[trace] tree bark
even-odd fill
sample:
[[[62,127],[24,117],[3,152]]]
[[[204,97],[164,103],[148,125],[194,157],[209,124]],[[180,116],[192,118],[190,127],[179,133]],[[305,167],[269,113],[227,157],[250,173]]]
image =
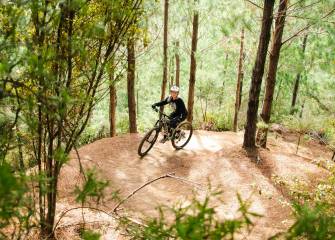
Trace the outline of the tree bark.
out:
[[[127,76],[127,84],[128,100],[129,120],[129,132],[132,133],[136,133],[137,131],[136,116],[136,110],[135,91],[135,87],[134,89],[135,81],[135,44],[134,40],[130,39],[128,39],[127,46],[127,50],[128,54],[127,59],[128,63]]]
[[[110,127],[110,137],[115,137],[116,135],[116,115],[117,97],[115,83],[112,82],[109,87],[110,97],[109,111]]]
[[[192,43],[191,54],[190,75],[189,84],[188,105],[188,115],[187,120],[192,123],[193,117],[194,95],[194,91],[196,78],[196,52],[197,48],[198,32],[198,27],[199,15],[197,10],[195,10],[193,18],[193,22]]]
[[[238,72],[237,85],[236,90],[235,109],[234,121],[233,128],[234,131],[237,132],[238,114],[240,108],[241,102],[242,83],[243,79],[243,61],[244,49],[243,51],[244,45],[244,28],[242,28],[241,32],[240,51],[239,61]]]
[[[109,98],[110,96],[109,103],[109,112],[110,130],[110,137],[115,137],[116,135],[116,115],[117,99],[117,95],[114,76],[115,67],[113,63],[112,66],[111,72],[109,76],[110,80],[109,91]]]
[[[250,86],[248,107],[247,114],[247,120],[245,130],[243,146],[245,148],[256,148],[255,143],[256,127],[257,117],[259,102],[259,98],[261,87],[262,79],[264,72],[264,68],[270,37],[271,27],[273,18],[273,14],[274,0],[264,0],[264,5],[263,12],[261,33],[259,38],[259,42],[255,64],[253,69],[251,86]]]
[[[272,104],[276,81],[276,76],[282,43],[283,29],[284,31],[286,13],[288,4],[288,0],[280,0],[279,6],[275,23],[275,28],[271,50],[269,64],[268,72],[266,80],[265,94],[263,106],[261,116],[262,120],[267,124],[269,124],[271,115]],[[257,139],[260,146],[264,148],[266,147],[268,128],[266,127],[258,130]]]
[[[169,74],[170,76],[170,86],[173,86],[174,84],[174,59],[172,58],[170,58]]]
[[[165,0],[164,11],[164,28],[163,47],[163,77],[161,93],[161,99],[162,101],[165,97],[165,94],[167,82],[167,70],[168,72],[167,65],[167,61],[168,55],[167,57],[168,41],[168,14],[169,4],[169,0]],[[161,112],[163,109],[163,105],[161,108]]]
[[[240,92],[239,100],[240,100],[238,104],[238,110],[240,110],[242,101],[242,93],[243,85],[244,75],[244,71],[242,67],[241,77]],[[242,63],[243,65],[245,57],[245,52],[243,52],[243,56]]]
[[[177,41],[176,44],[175,61],[176,66],[175,71],[175,82],[178,87],[180,86],[180,64],[179,47],[179,41]]]
[[[296,79],[294,85],[292,97],[291,108],[291,112],[290,110],[291,116],[294,112],[294,110],[296,103],[299,87],[301,76],[301,72],[299,72],[296,77]],[[306,47],[307,39],[308,35],[306,34],[304,37],[302,45],[303,60],[304,59],[304,55]]]

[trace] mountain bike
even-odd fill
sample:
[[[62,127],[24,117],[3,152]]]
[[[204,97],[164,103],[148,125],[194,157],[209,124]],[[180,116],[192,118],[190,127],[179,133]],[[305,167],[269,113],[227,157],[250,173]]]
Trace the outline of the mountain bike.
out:
[[[168,140],[171,140],[172,145],[177,151],[183,148],[187,145],[191,138],[193,133],[193,128],[191,122],[184,121],[178,124],[176,128],[170,128],[170,120],[168,115],[161,111],[156,108],[152,109],[160,114],[160,119],[156,121],[156,122],[153,128],[147,132],[141,141],[138,148],[138,155],[142,157],[146,155],[151,149],[155,143],[161,131],[166,136],[168,136]]]

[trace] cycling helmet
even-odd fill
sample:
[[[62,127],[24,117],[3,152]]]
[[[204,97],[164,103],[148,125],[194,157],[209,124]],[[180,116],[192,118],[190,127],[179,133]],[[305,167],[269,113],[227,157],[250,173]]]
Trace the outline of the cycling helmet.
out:
[[[179,87],[175,85],[173,85],[170,89],[170,91],[175,92],[177,92],[178,94],[179,90]]]

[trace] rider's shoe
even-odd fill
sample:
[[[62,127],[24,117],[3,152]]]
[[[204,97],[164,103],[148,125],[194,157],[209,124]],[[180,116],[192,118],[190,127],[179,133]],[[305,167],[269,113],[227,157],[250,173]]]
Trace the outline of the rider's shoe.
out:
[[[165,136],[158,142],[163,143],[164,143],[169,140],[168,136],[167,135],[163,135]]]
[[[177,130],[175,133],[174,138],[177,139],[178,139],[180,135],[180,131]]]

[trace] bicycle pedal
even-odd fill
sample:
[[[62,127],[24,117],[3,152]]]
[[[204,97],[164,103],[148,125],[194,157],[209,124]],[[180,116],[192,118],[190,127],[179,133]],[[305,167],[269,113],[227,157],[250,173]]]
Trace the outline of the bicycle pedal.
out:
[[[170,139],[167,137],[162,138],[159,142],[161,143],[164,143]]]

